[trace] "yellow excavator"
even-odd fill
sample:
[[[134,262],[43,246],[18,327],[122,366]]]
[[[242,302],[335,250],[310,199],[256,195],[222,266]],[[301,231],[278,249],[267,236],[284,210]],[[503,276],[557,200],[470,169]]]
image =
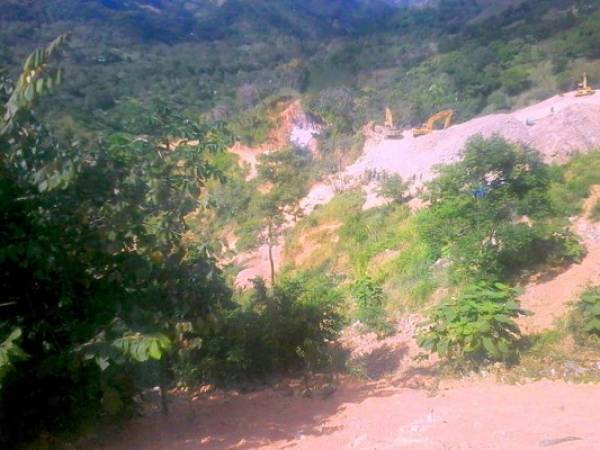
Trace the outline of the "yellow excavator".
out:
[[[428,134],[434,131],[436,123],[441,120],[444,119],[443,129],[449,128],[452,124],[452,120],[454,115],[454,110],[449,109],[449,110],[440,111],[432,116],[420,127],[413,129],[413,136],[416,137]]]
[[[582,78],[582,82],[578,84],[578,88],[575,95],[577,97],[587,96],[595,94],[595,90],[591,88],[592,87],[588,85],[587,75],[584,71]]]
[[[389,107],[385,107],[385,118],[384,127],[388,129],[393,129],[394,127],[394,123],[393,114]]]
[[[377,125],[374,126],[373,129],[375,133],[386,138],[396,139],[400,139],[403,137],[402,130],[395,128],[393,114],[390,108],[386,106],[385,111],[385,121],[383,126]]]

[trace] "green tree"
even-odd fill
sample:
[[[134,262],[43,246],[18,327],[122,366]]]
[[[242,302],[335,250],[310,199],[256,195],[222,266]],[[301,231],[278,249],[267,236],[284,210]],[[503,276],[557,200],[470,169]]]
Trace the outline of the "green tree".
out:
[[[258,180],[267,185],[268,191],[258,196],[254,204],[256,214],[260,217],[258,235],[258,242],[267,245],[270,265],[271,286],[275,281],[275,270],[272,249],[277,243],[282,230],[280,229],[286,220],[286,215],[291,215],[296,221],[301,212],[299,201],[306,194],[309,177],[307,171],[309,160],[308,156],[293,149],[287,149],[260,156],[258,168]]]
[[[430,209],[420,216],[420,233],[439,257],[446,257],[451,260],[453,273],[458,278],[486,277],[503,280],[518,274],[523,270],[548,262],[557,264],[571,261],[579,256],[575,238],[568,230],[565,223],[551,217],[556,213],[548,191],[553,176],[534,151],[508,143],[498,136],[489,139],[475,138],[466,145],[463,161],[440,169],[440,176],[429,184],[426,197],[431,203]]]
[[[220,176],[207,160],[207,153],[223,151],[229,140],[221,129],[189,121],[179,123],[183,143],[166,145],[163,136],[112,135],[88,150],[59,142],[30,112],[37,97],[60,81],[59,71],[51,71],[50,58],[66,40],[62,37],[47,48],[31,54],[15,87],[5,89],[0,137],[0,283],[5,301],[0,305],[0,372],[3,377],[0,402],[11,414],[2,417],[0,445],[9,446],[42,423],[49,428],[64,426],[65,417],[85,418],[103,406],[107,412],[118,412],[129,404],[137,381],[136,366],[156,359],[162,368],[143,375],[148,383],[156,376],[164,390],[170,373],[188,351],[198,347],[199,320],[215,308],[228,307],[230,294],[201,242],[188,244],[185,216],[197,208],[199,196],[208,178]]]

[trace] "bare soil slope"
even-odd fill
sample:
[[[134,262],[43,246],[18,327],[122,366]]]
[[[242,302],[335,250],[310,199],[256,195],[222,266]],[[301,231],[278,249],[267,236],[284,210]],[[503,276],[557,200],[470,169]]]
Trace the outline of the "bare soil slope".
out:
[[[580,263],[574,264],[564,271],[547,279],[529,284],[520,299],[524,308],[536,312],[532,315],[525,317],[519,322],[525,333],[535,333],[552,327],[555,321],[567,313],[569,305],[588,285],[600,283],[600,223],[594,223],[589,217],[592,208],[600,198],[600,186],[593,186],[589,196],[584,203],[582,215],[575,220],[572,226],[573,231],[578,234],[586,248],[586,254]]]
[[[292,380],[246,394],[218,391],[197,395],[184,394],[176,397],[169,417],[165,417],[156,409],[147,416],[128,423],[123,429],[86,440],[76,447],[95,450],[189,450],[212,449],[379,449],[447,450],[452,449],[495,450],[551,448],[587,450],[600,449],[600,390],[594,385],[579,385],[547,380],[521,385],[497,384],[491,375],[438,382],[432,372],[431,363],[415,362],[413,358],[418,352],[412,335],[420,317],[412,316],[397,325],[397,334],[379,341],[373,335],[359,335],[350,327],[341,340],[351,353],[353,364],[360,368],[369,381],[342,379],[336,389],[327,389],[329,383],[310,382],[309,396],[303,382]]]
[[[574,153],[600,148],[600,93],[586,97],[578,97],[573,92],[553,97],[532,106],[506,114],[495,114],[477,118],[415,139],[409,129],[404,132],[404,140],[385,140],[371,139],[366,142],[362,156],[343,173],[328,182],[315,184],[301,204],[307,215],[317,206],[329,202],[335,195],[334,185],[339,187],[339,179],[345,180],[345,188],[360,187],[364,189],[367,197],[367,206],[375,206],[382,203],[375,193],[373,183],[362,185],[363,174],[369,171],[396,173],[407,179],[415,179],[415,187],[435,177],[435,166],[457,162],[468,139],[479,134],[486,137],[498,134],[510,141],[529,145],[541,152],[547,162],[563,163]],[[247,287],[254,276],[269,278],[269,264],[266,248],[261,248],[256,252],[244,255],[238,262],[246,267],[236,278],[236,286]],[[275,267],[279,268],[282,262],[281,244],[276,250]]]
[[[525,385],[496,385],[486,380],[441,389],[435,396],[424,390],[387,386],[347,384],[327,399],[288,396],[272,389],[225,399],[218,395],[194,402],[181,399],[170,417],[164,418],[159,414],[130,424],[117,435],[82,448],[100,450],[293,449],[322,450],[356,449],[365,450],[411,449],[416,450],[518,450],[550,448],[576,450],[597,450],[600,446],[600,391],[595,385],[576,385],[559,382],[542,381]]]

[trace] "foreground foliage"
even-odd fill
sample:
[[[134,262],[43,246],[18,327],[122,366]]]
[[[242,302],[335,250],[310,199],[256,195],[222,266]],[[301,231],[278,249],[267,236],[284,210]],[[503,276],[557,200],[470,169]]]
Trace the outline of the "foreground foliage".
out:
[[[0,284],[4,295],[0,310],[0,399],[2,406],[0,446],[8,446],[28,435],[40,432],[42,428],[64,428],[72,418],[85,419],[102,410],[114,415],[126,412],[138,387],[159,383],[164,391],[172,379],[170,373],[185,355],[179,351],[201,343],[193,340],[198,320],[218,305],[228,305],[230,293],[201,243],[184,241],[187,227],[184,217],[197,208],[199,195],[207,179],[219,175],[205,159],[206,153],[222,151],[228,139],[218,128],[170,117],[179,124],[178,135],[198,144],[165,145],[165,135],[140,139],[125,133],[111,136],[87,149],[56,139],[30,112],[39,96],[58,83],[59,70],[51,71],[51,56],[57,56],[65,38],[59,38],[44,50],[35,51],[25,64],[20,80],[13,89],[9,80],[3,79],[3,122],[0,137],[0,203],[2,218],[0,228]],[[145,370],[139,373],[138,364],[145,364]]]
[[[485,362],[498,361],[509,363],[515,362],[518,355],[518,343],[521,331],[514,320],[527,312],[520,308],[514,289],[500,283],[480,283],[467,286],[461,294],[456,297],[443,301],[434,308],[418,339],[419,345],[425,349],[439,355],[442,359],[455,367],[476,366]]]

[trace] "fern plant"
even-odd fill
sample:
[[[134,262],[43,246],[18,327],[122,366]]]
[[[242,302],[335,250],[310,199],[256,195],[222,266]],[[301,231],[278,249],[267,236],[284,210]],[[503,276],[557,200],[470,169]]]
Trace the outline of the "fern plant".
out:
[[[482,282],[468,286],[461,295],[444,301],[432,310],[428,323],[424,324],[420,334],[417,339],[421,347],[438,355],[455,367],[474,366],[487,362],[498,361],[509,363],[515,360],[517,356],[520,330],[514,319],[529,313],[520,307],[514,289],[501,283],[490,284]]]

